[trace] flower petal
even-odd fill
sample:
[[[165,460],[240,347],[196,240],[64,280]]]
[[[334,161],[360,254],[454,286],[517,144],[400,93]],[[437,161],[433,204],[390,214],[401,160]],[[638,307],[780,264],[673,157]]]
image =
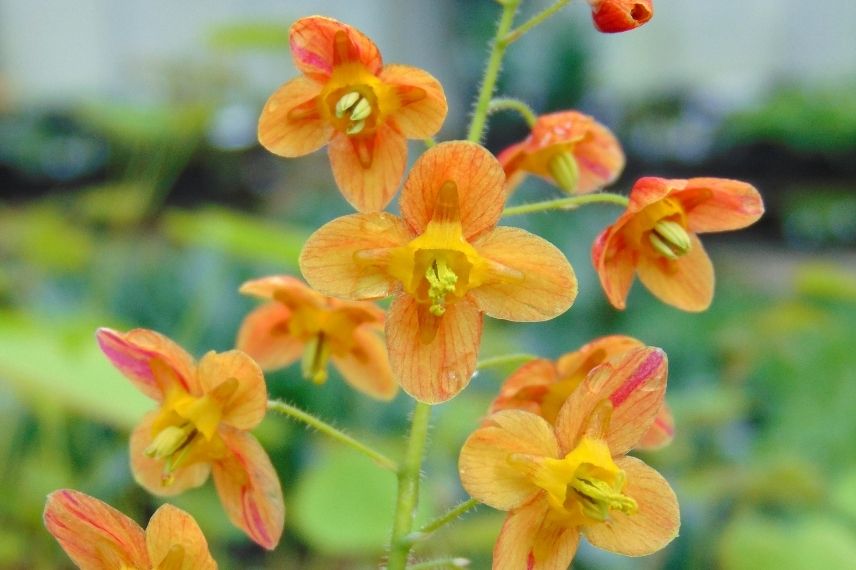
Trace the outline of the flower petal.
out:
[[[182,560],[183,564],[182,568],[190,568],[202,570],[217,570],[217,565],[211,556],[206,539],[193,517],[184,511],[169,504],[163,504],[153,515],[148,524],[145,535],[145,540],[150,558],[152,562],[150,567],[157,568],[174,547],[178,546],[182,548],[183,555]]]
[[[301,272],[312,287],[324,294],[349,299],[367,299],[387,297],[395,289],[397,282],[386,273],[382,266],[373,264],[370,260],[362,260],[362,252],[382,252],[405,244],[413,238],[402,219],[386,213],[373,213],[344,216],[327,223],[310,236],[304,246],[300,256]]]
[[[299,359],[305,344],[290,334],[288,324],[291,317],[291,311],[285,306],[278,302],[271,302],[257,308],[245,317],[238,334],[236,344],[237,349],[246,353],[251,357],[265,370],[276,370],[289,365]]]
[[[468,385],[475,370],[482,330],[482,314],[473,303],[466,298],[448,305],[443,316],[436,319],[436,329],[431,340],[425,338],[425,325],[420,323],[420,306],[409,296],[404,295],[395,299],[390,307],[386,322],[386,336],[390,362],[394,375],[406,392],[419,401],[434,404],[450,400]]]
[[[761,196],[755,187],[747,183],[735,180],[712,178],[694,178],[688,180],[684,189],[672,195],[681,203],[687,215],[688,230],[698,233],[726,231],[739,229],[749,226],[759,219],[764,212],[764,206]]]
[[[83,570],[112,570],[123,567],[140,568],[152,568],[147,553],[143,529],[128,517],[100,500],[75,490],[61,489],[48,495],[43,517],[45,526],[76,565]]]
[[[656,416],[652,425],[635,447],[636,449],[653,450],[662,448],[670,444],[674,438],[675,424],[673,415],[668,405],[664,402]]]
[[[673,261],[660,257],[640,255],[637,269],[640,280],[651,293],[665,303],[686,311],[697,312],[706,310],[710,305],[713,298],[715,277],[712,264],[699,239],[695,234],[689,234],[691,245],[688,253]]]
[[[290,45],[295,66],[302,72],[315,79],[324,80],[332,73],[334,65],[354,61],[362,63],[370,73],[376,74],[382,66],[382,59],[377,47],[368,37],[355,28],[331,18],[319,16],[312,16],[297,20],[290,29]]]
[[[609,518],[606,522],[583,528],[583,532],[593,545],[606,550],[629,556],[644,556],[662,549],[678,535],[680,524],[680,514],[677,499],[668,482],[655,470],[636,458],[630,457],[623,457],[616,460],[616,465],[626,473],[626,483],[622,493],[636,500],[638,512],[630,516],[619,511],[611,511]]]
[[[400,201],[400,208],[403,217],[415,234],[421,234],[432,219],[439,191],[446,181],[451,181],[456,185],[464,238],[469,241],[494,228],[501,216],[505,200],[504,183],[505,179],[502,167],[493,155],[478,144],[464,141],[452,141],[438,144],[421,155],[414,164],[405,182]]]
[[[608,335],[591,341],[576,351],[565,354],[558,359],[556,365],[559,375],[563,377],[579,374],[586,375],[595,367],[614,357],[627,352],[635,348],[639,348],[645,346],[642,342],[632,337],[621,335]]]
[[[502,276],[471,291],[472,296],[482,311],[495,318],[528,322],[549,320],[564,312],[572,305],[577,293],[577,281],[573,270],[563,253],[544,239],[518,228],[499,227],[478,240],[473,244],[482,256],[519,275]]]
[[[500,388],[498,397],[491,403],[490,414],[505,409],[520,409],[541,415],[541,403],[548,388],[558,380],[556,366],[552,361],[545,359],[537,359],[524,364],[509,376]]]
[[[277,275],[246,281],[240,286],[239,293],[269,300],[277,299],[287,304],[305,304],[323,307],[326,299],[297,278],[285,275]]]
[[[570,565],[578,547],[580,535],[579,530],[576,526],[566,526],[551,516],[549,505],[543,496],[539,496],[520,508],[510,512],[504,523],[493,551],[493,568],[497,570],[512,569],[545,570],[566,570]]]
[[[422,69],[403,65],[385,65],[378,76],[385,83],[393,86],[400,106],[392,113],[395,123],[404,136],[410,139],[424,139],[434,136],[440,129],[446,117],[448,108],[443,88],[437,79]]]
[[[483,426],[471,434],[462,447],[459,459],[459,472],[462,484],[468,493],[478,500],[496,509],[507,510],[519,507],[541,491],[531,480],[524,470],[510,463],[509,458],[514,453],[553,458],[559,458],[559,449],[553,427],[540,416],[520,410],[505,410],[492,415],[484,421]]]
[[[603,289],[609,301],[615,308],[623,310],[626,306],[626,300],[633,283],[638,254],[634,249],[627,244],[625,236],[616,230],[616,226],[614,225],[605,229],[597,238],[592,250],[592,259]]]
[[[398,389],[398,385],[393,376],[388,359],[385,342],[376,334],[365,327],[360,327],[353,332],[353,339],[354,345],[351,351],[344,355],[333,355],[331,359],[346,381],[356,389],[374,398],[388,401],[396,396]]]
[[[248,355],[238,350],[233,350],[222,353],[209,352],[199,361],[198,376],[204,394],[209,394],[228,381],[237,380],[237,387],[223,403],[223,411],[221,421],[239,429],[251,429],[260,423],[264,417],[267,409],[267,391],[264,376],[257,363]]]
[[[653,0],[589,0],[592,5],[592,16],[596,28],[603,33],[615,33],[628,31],[636,28],[648,22],[653,17]]]
[[[280,482],[267,454],[260,444],[251,434],[222,425],[220,433],[229,451],[227,457],[214,464],[213,475],[219,496],[232,523],[244,530],[251,539],[268,550],[274,549],[280,540],[284,524],[285,509]]]
[[[282,157],[298,157],[314,152],[326,144],[332,135],[334,129],[321,118],[319,97],[322,87],[319,83],[304,77],[297,77],[280,86],[267,101],[259,118],[258,131],[258,141],[269,151]]]

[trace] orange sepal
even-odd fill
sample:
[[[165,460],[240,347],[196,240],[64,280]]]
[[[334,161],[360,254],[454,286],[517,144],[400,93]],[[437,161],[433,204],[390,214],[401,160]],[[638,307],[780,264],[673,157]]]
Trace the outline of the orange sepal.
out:
[[[665,303],[685,311],[698,312],[706,310],[711,304],[713,297],[715,280],[713,266],[700,241],[695,234],[689,234],[691,245],[689,252],[676,260],[669,260],[665,258],[645,255],[640,255],[637,269],[640,281],[658,298]]]
[[[524,364],[509,376],[500,388],[498,396],[491,404],[490,413],[508,409],[518,409],[531,412],[541,416],[542,412],[541,403],[550,386],[559,380],[556,367],[552,361],[545,359],[537,359]]]
[[[266,415],[267,391],[263,374],[257,363],[246,354],[238,350],[233,350],[222,353],[208,352],[200,361],[198,367],[198,375],[204,394],[218,392],[218,388],[226,382],[237,381],[237,385],[224,401],[219,402],[222,410],[221,422],[239,429],[248,430],[258,425]]]
[[[425,71],[418,68],[402,65],[385,65],[378,76],[383,82],[393,87],[398,106],[392,113],[392,118],[403,135],[410,139],[425,139],[434,136],[440,129],[446,117],[448,108],[443,88],[437,79]]]
[[[632,30],[648,22],[653,16],[653,0],[589,0],[592,7],[592,15],[595,26],[600,31],[606,33],[617,33]]]
[[[382,400],[390,400],[394,398],[398,389],[398,385],[393,376],[389,362],[385,342],[376,334],[369,329],[362,330],[358,328],[353,333],[353,339],[354,345],[350,351],[343,355],[332,354],[331,360],[346,381],[356,389],[372,397]]]
[[[311,153],[325,145],[332,135],[333,131],[332,126],[321,118],[319,95],[322,89],[321,85],[305,77],[297,77],[280,86],[267,101],[260,116],[258,127],[258,141],[269,151],[282,157],[298,157]]]
[[[539,495],[528,503],[509,513],[501,530],[493,551],[493,570],[516,568],[531,570],[567,570],[571,563],[578,548],[580,533],[576,526],[567,526],[551,515],[551,508],[543,495]]]
[[[291,317],[291,311],[285,306],[278,302],[271,302],[258,307],[246,316],[239,330],[235,347],[251,356],[264,370],[275,370],[289,365],[299,359],[305,345],[290,334],[288,324]]]
[[[686,212],[688,229],[696,233],[717,232],[741,229],[754,223],[764,214],[764,207],[762,199],[755,187],[742,181],[716,178],[695,178],[687,180],[683,188],[672,195],[680,202]]]
[[[217,570],[217,564],[211,556],[207,542],[200,528],[192,516],[180,509],[168,504],[159,507],[150,520],[145,533],[145,540],[150,559],[154,568],[159,568],[161,563],[175,547],[182,547],[182,569]]]
[[[296,68],[315,80],[324,81],[330,76],[335,65],[358,62],[362,64],[370,73],[375,74],[382,68],[382,58],[376,45],[364,34],[355,28],[331,18],[319,16],[312,16],[297,20],[291,27],[289,37],[293,60]]]
[[[656,416],[652,425],[635,447],[635,449],[646,450],[656,450],[664,447],[668,445],[673,441],[675,432],[675,424],[673,415],[669,406],[664,402]]]

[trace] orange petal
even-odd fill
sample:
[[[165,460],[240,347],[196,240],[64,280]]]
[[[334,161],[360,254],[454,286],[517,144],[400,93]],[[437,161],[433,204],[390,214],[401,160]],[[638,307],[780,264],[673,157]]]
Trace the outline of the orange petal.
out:
[[[646,347],[633,350],[617,357],[594,369],[580,386],[571,395],[562,407],[556,421],[556,431],[562,450],[566,453],[574,449],[580,438],[587,430],[595,429],[600,430],[601,426],[591,425],[595,414],[602,406],[601,402],[608,400],[612,406],[606,433],[596,432],[592,435],[605,439],[613,456],[623,455],[635,446],[652,424],[662,404],[667,382],[668,366],[665,353],[657,348]]]
[[[260,423],[264,417],[267,409],[267,392],[263,373],[255,361],[246,354],[238,350],[233,350],[222,353],[209,352],[199,361],[198,376],[204,393],[209,394],[228,381],[237,380],[237,387],[222,404],[223,408],[221,421],[239,429],[251,429]]]
[[[281,303],[272,302],[257,308],[245,317],[238,334],[236,344],[237,349],[246,353],[251,357],[265,370],[275,370],[285,367],[298,360],[302,353],[304,344],[299,340],[290,334],[288,324],[291,317],[291,311]]]
[[[393,301],[386,319],[386,336],[390,362],[394,374],[405,391],[419,401],[434,404],[451,399],[468,385],[475,370],[482,330],[482,315],[473,303],[466,298],[447,306],[445,314],[436,320],[436,330],[430,340],[426,340],[425,331],[420,329],[419,306],[410,296],[400,296]]]
[[[389,204],[396,192],[405,170],[407,155],[407,146],[405,136],[387,123],[381,123],[372,134],[350,136],[340,132],[335,133],[328,148],[332,169],[336,183],[346,200],[360,212],[374,212],[382,210]]]
[[[656,416],[652,425],[635,447],[636,449],[653,450],[662,448],[670,444],[674,438],[675,424],[673,415],[668,405],[664,402]]]
[[[626,482],[623,493],[635,500],[639,510],[631,516],[619,511],[610,511],[610,517],[606,522],[585,527],[582,531],[593,545],[606,550],[629,556],[644,556],[662,549],[678,535],[680,524],[680,514],[677,499],[668,482],[655,470],[636,458],[630,457],[623,457],[616,460],[616,465],[625,472]]]
[[[394,380],[387,355],[386,344],[378,335],[364,327],[360,327],[354,331],[352,339],[354,343],[352,350],[344,355],[333,355],[331,359],[342,375],[344,379],[356,389],[374,398],[382,400],[390,400],[395,397],[399,386]]]
[[[442,86],[433,76],[421,69],[403,65],[386,65],[381,71],[379,77],[385,83],[393,86],[400,107],[393,112],[394,121],[404,136],[410,139],[424,139],[434,136],[440,129],[447,115],[448,107]]]
[[[312,305],[323,307],[326,299],[297,278],[285,275],[276,275],[247,281],[242,284],[239,290],[242,294],[249,295],[268,300],[279,300],[287,305]]]
[[[507,510],[519,507],[541,491],[531,480],[524,470],[509,461],[510,455],[517,453],[552,458],[559,458],[559,450],[553,428],[546,420],[534,414],[519,410],[505,410],[492,415],[486,419],[484,425],[471,434],[462,447],[459,459],[459,472],[462,484],[469,494],[478,500],[496,509]]]
[[[521,366],[507,378],[499,390],[499,394],[490,406],[490,414],[505,409],[519,409],[541,415],[541,403],[548,387],[558,381],[556,366],[552,361],[545,359],[536,359]]]
[[[519,143],[514,144],[501,151],[497,156],[497,158],[504,170],[506,177],[505,191],[507,196],[511,194],[516,187],[526,178],[526,172],[522,167],[522,162],[526,156],[526,151],[529,145],[529,137],[527,139]]]
[[[625,236],[621,233],[616,231],[616,225],[607,228],[598,236],[592,250],[592,259],[603,289],[609,301],[615,308],[623,310],[626,306],[626,300],[633,282],[638,253],[627,244]]]
[[[300,256],[301,272],[313,288],[327,295],[350,299],[367,299],[387,297],[395,289],[397,282],[387,274],[382,265],[375,264],[366,256],[367,252],[381,253],[409,242],[413,237],[401,218],[385,213],[346,215],[327,223],[310,236],[304,246]]]
[[[691,245],[690,251],[676,260],[672,261],[662,257],[640,255],[637,269],[640,281],[658,298],[665,303],[686,311],[697,312],[706,310],[711,304],[714,291],[714,273],[712,264],[699,239],[695,234],[689,234]]]
[[[471,293],[480,309],[490,316],[502,319],[528,322],[549,320],[564,312],[572,305],[577,293],[577,281],[573,270],[563,253],[544,239],[517,228],[499,227],[478,240],[473,244],[482,256],[510,271],[511,275],[503,275],[475,289]]]
[[[688,180],[684,189],[674,193],[674,198],[681,202],[687,215],[688,230],[698,233],[726,231],[739,229],[749,226],[759,219],[764,212],[763,201],[758,191],[750,184],[735,180],[712,178],[695,178]]]
[[[195,376],[195,368],[192,357],[174,342],[159,333],[145,329],[136,329],[123,333],[106,328],[99,328],[95,336],[101,349],[115,367],[130,380],[146,395],[158,401],[163,400],[165,387],[164,383],[174,379],[180,382],[184,390],[192,394],[198,394],[199,390]],[[151,365],[156,361],[155,369],[165,364],[171,379],[159,378]]]
[[[335,65],[352,62],[360,62],[371,74],[377,74],[382,65],[382,59],[377,47],[370,39],[357,29],[333,19],[320,16],[311,16],[295,21],[290,30],[290,45],[295,66],[302,72],[317,80],[325,80],[331,73]]]
[[[572,562],[579,543],[580,534],[577,526],[566,526],[551,516],[549,505],[542,495],[508,514],[493,551],[493,570],[513,569],[542,570],[567,570]]]
[[[577,374],[587,375],[593,368],[616,356],[623,354],[635,348],[639,348],[645,346],[642,342],[632,337],[621,335],[609,335],[591,341],[576,351],[565,354],[558,359],[556,365],[560,376],[565,377]]]
[[[200,528],[192,516],[180,509],[168,504],[159,507],[150,520],[145,533],[145,540],[153,568],[159,568],[159,566],[175,547],[181,547],[183,568],[190,568],[204,570],[217,570],[217,565],[211,556],[207,542]]]
[[[432,219],[439,191],[448,180],[456,184],[464,238],[468,241],[494,228],[501,216],[505,199],[503,170],[498,161],[486,149],[475,143],[463,141],[452,141],[438,144],[425,152],[417,159],[406,180],[400,201],[400,208],[403,217],[415,234],[421,234]]]
[[[682,189],[686,186],[687,181],[682,179],[665,179],[657,177],[644,177],[637,180],[631,190],[629,197],[629,204],[627,210],[614,225],[620,227],[622,221],[628,220],[632,214],[640,211],[649,205],[661,200],[673,193]]]
[[[299,157],[316,151],[327,143],[333,132],[332,127],[323,120],[319,108],[319,95],[323,86],[305,77],[297,77],[280,86],[267,101],[260,116],[258,127],[258,141],[269,151],[282,157]]]
[[[248,433],[225,426],[221,426],[220,433],[229,451],[227,457],[214,464],[213,475],[219,496],[232,523],[244,530],[251,539],[268,550],[274,549],[279,541],[283,530],[285,510],[280,482],[267,454],[255,438]]]
[[[62,489],[48,495],[43,517],[45,526],[76,565],[83,570],[112,570],[125,567],[147,569],[152,567],[147,553],[143,529],[128,517],[100,500],[75,490]]]
[[[593,10],[592,15],[595,26],[600,31],[606,33],[617,33],[632,30],[648,22],[653,17],[653,0],[589,0]]]

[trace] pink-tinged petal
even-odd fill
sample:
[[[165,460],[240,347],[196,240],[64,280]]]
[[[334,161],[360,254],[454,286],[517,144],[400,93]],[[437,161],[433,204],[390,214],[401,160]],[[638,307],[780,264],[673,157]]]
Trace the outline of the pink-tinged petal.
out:
[[[196,381],[193,359],[178,345],[163,335],[147,329],[135,329],[125,333],[106,328],[99,328],[95,336],[102,351],[116,368],[146,395],[157,401],[161,401],[170,382],[177,381],[184,390],[192,394],[198,394],[199,389]]]
[[[522,467],[513,464],[510,460],[512,454],[524,454],[538,457],[559,458],[559,449],[552,426],[540,416],[520,410],[504,410],[490,416],[481,427],[471,434],[462,447],[459,459],[459,474],[463,486],[472,497],[496,509],[507,510],[519,507],[541,492]]]
[[[382,257],[392,249],[406,244],[414,237],[400,218],[386,213],[358,214],[341,217],[326,224],[312,234],[304,245],[300,258],[301,272],[312,287],[324,294],[347,299],[369,299],[386,297],[396,289],[397,281],[388,275],[381,260],[377,264],[374,257]]]
[[[274,154],[288,158],[303,156],[319,149],[327,143],[333,133],[333,128],[322,117],[319,97],[322,87],[319,83],[304,77],[297,77],[280,86],[267,101],[259,118],[258,131],[258,139],[262,146]]]
[[[579,543],[580,534],[577,526],[567,526],[550,514],[550,507],[543,496],[538,496],[527,504],[509,513],[503,526],[493,551],[493,560],[492,569],[497,570],[514,569],[531,570],[567,570],[572,562]]]
[[[616,465],[625,472],[626,482],[623,493],[636,501],[639,510],[634,514],[630,515],[617,511],[611,511],[609,519],[605,522],[585,527],[583,531],[589,541],[596,547],[628,556],[643,556],[654,553],[669,544],[678,534],[680,526],[680,513],[677,499],[668,482],[655,470],[636,458],[630,457],[623,457],[616,460]]]
[[[537,359],[524,364],[509,376],[500,388],[498,397],[491,403],[490,414],[507,409],[519,409],[541,415],[541,403],[548,390],[548,388],[559,380],[555,364],[551,361],[546,359]]]
[[[421,155],[412,168],[405,183],[400,202],[400,208],[403,217],[414,233],[422,234],[433,216],[439,192],[446,182],[451,181],[456,185],[463,236],[469,241],[494,228],[501,216],[505,200],[504,183],[505,179],[502,167],[493,155],[478,144],[464,141],[452,141],[438,144]]]
[[[653,16],[653,0],[589,0],[592,7],[592,17],[596,28],[603,33],[617,33],[632,30],[648,22]]]
[[[593,263],[606,297],[615,308],[623,310],[626,306],[626,300],[633,282],[637,260],[639,256],[638,252],[627,244],[626,237],[623,233],[615,231],[615,226],[611,226],[602,232],[596,240],[592,250]]]
[[[295,66],[302,72],[315,79],[322,81],[329,77],[336,65],[359,62],[371,73],[375,74],[381,69],[382,59],[377,47],[367,36],[355,28],[330,18],[319,16],[311,16],[296,21],[292,26],[290,32],[290,45]]]
[[[410,296],[402,295],[393,301],[386,319],[386,336],[390,362],[394,377],[398,379],[405,391],[419,401],[431,404],[437,404],[451,399],[468,385],[475,370],[482,330],[483,318],[477,307],[466,298],[454,303],[447,305],[445,314],[438,318],[428,313],[426,305],[421,308]]]
[[[556,421],[556,431],[562,450],[566,453],[574,449],[582,435],[588,431],[595,430],[593,436],[605,439],[613,456],[623,455],[633,448],[651,426],[662,405],[667,381],[668,365],[665,353],[661,349],[645,347],[633,350],[617,357],[594,369],[580,386],[572,393],[563,406]],[[594,425],[604,419],[602,411],[605,402],[609,402],[612,411],[606,416],[609,420],[606,426]]]
[[[356,389],[374,398],[387,401],[394,398],[398,390],[398,385],[393,376],[387,354],[386,345],[382,338],[367,327],[360,327],[354,331],[352,340],[354,344],[348,353],[341,355],[333,354],[331,360],[347,382]]]
[[[386,65],[381,71],[379,77],[385,83],[392,86],[398,105],[392,114],[395,123],[404,136],[410,139],[424,139],[434,136],[440,129],[446,117],[448,108],[443,88],[437,79],[425,71],[417,68],[403,65]]]
[[[236,344],[237,349],[246,353],[251,357],[265,370],[276,370],[287,366],[298,360],[303,352],[304,343],[290,334],[289,327],[289,322],[291,318],[291,311],[281,303],[271,302],[257,308],[245,317],[238,334]]]
[[[755,187],[747,183],[735,180],[712,178],[694,178],[687,181],[686,186],[680,191],[672,195],[680,202],[686,212],[688,229],[697,233],[726,231],[741,229],[750,225],[759,219],[764,212],[764,206],[761,196]]]
[[[691,245],[689,252],[673,261],[665,258],[645,255],[639,256],[637,271],[641,282],[655,296],[665,303],[685,311],[698,312],[706,310],[711,304],[713,297],[715,280],[713,266],[698,237],[694,234],[689,234]]]
[[[219,496],[232,523],[243,530],[252,540],[268,550],[274,549],[279,541],[283,530],[285,513],[282,491],[279,480],[266,452],[254,437],[248,433],[223,426],[220,432],[228,450],[226,457],[214,464],[213,475]]]
[[[482,311],[495,318],[528,322],[549,320],[564,312],[572,305],[577,293],[577,281],[573,270],[563,253],[544,239],[517,228],[499,227],[475,241],[473,245],[483,257],[504,268],[484,285],[472,290],[471,294]]]
[[[194,570],[217,570],[217,564],[210,555],[208,544],[201,530],[193,517],[184,511],[168,504],[159,507],[150,520],[145,533],[145,541],[152,564],[151,568],[161,568],[160,564],[170,555],[171,550],[181,549],[181,569]]]
[[[267,391],[264,376],[257,363],[246,354],[238,350],[233,350],[222,353],[208,352],[200,361],[198,367],[198,377],[204,393],[222,399],[219,403],[223,408],[221,421],[236,428],[246,430],[251,429],[260,423],[264,417],[267,409]],[[225,383],[237,381],[236,385],[228,389],[226,394],[222,393],[227,388],[221,388]]]
[[[346,200],[360,212],[377,212],[383,210],[393,198],[405,171],[407,155],[407,146],[405,136],[388,123],[381,123],[373,133],[355,136],[350,136],[341,132],[335,132],[328,149],[332,169],[336,183]]]
[[[670,444],[674,440],[675,426],[674,417],[668,405],[664,402],[656,416],[652,425],[635,447],[635,449],[644,450],[655,450],[660,449]]]
[[[98,499],[74,490],[62,489],[48,495],[43,517],[45,526],[76,565],[83,570],[113,570],[126,567],[146,569],[151,568],[142,528],[122,513]]]

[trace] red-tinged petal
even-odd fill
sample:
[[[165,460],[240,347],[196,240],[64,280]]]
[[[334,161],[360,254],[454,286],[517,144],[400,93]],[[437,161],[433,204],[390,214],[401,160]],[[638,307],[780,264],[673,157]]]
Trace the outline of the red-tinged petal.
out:
[[[482,315],[475,305],[466,298],[446,306],[446,313],[432,324],[436,329],[427,334],[425,322],[420,325],[419,305],[409,296],[404,295],[395,299],[390,307],[386,322],[386,336],[390,362],[394,374],[406,392],[419,401],[432,404],[440,403],[451,399],[468,385],[475,370],[482,330]],[[423,313],[423,320],[428,313],[426,309]]]
[[[637,271],[641,282],[658,298],[665,303],[686,311],[697,312],[706,310],[712,302],[715,281],[713,266],[698,237],[694,234],[689,234],[691,245],[689,252],[673,261],[665,258],[645,255],[639,256]]]
[[[350,352],[344,355],[333,355],[331,359],[346,381],[356,389],[374,398],[388,401],[395,397],[398,389],[398,385],[393,376],[388,359],[385,342],[376,334],[369,329],[362,327],[354,331],[352,340],[354,345]]]
[[[375,212],[383,210],[391,201],[397,190],[406,166],[407,146],[404,135],[387,123],[383,123],[371,134],[352,136],[339,132],[335,133],[328,148],[331,164],[336,183],[346,200],[360,212]]]
[[[688,229],[697,233],[726,231],[739,229],[749,226],[759,219],[764,211],[763,201],[758,191],[750,184],[735,180],[712,178],[694,178],[687,181],[686,186],[680,191],[672,195],[680,202],[686,212]]]
[[[653,0],[590,0],[593,10],[592,14],[594,23],[598,30],[605,33],[615,33],[628,31],[636,28],[648,22],[653,17]]]
[[[482,311],[495,318],[528,322],[549,320],[564,312],[572,305],[577,293],[577,281],[573,270],[563,253],[544,239],[517,228],[499,227],[473,243],[479,254],[503,267],[503,271],[483,285],[471,291],[472,296]]]
[[[200,361],[198,367],[198,377],[204,393],[217,395],[225,399],[219,403],[223,406],[221,421],[239,429],[251,429],[260,423],[264,417],[267,409],[267,392],[264,376],[257,363],[246,354],[238,350],[232,350],[222,353],[208,352]],[[228,389],[228,394],[221,395],[223,383],[237,381],[236,386]]]
[[[580,533],[576,526],[566,526],[551,514],[549,505],[543,496],[538,496],[527,504],[509,513],[503,526],[493,551],[493,560],[492,569],[497,570],[514,569],[537,570],[567,570],[572,562],[579,543]]]
[[[469,494],[478,500],[496,509],[505,510],[517,508],[531,499],[542,490],[534,484],[526,471],[509,460],[512,454],[523,454],[540,457],[559,458],[559,449],[552,426],[540,416],[520,410],[504,410],[490,416],[481,427],[471,434],[462,447],[459,459],[459,472],[462,484]]]
[[[635,447],[636,449],[645,450],[656,450],[664,447],[670,444],[674,438],[675,428],[674,417],[668,405],[664,402],[656,416],[652,425]]]
[[[152,564],[151,568],[160,568],[160,564],[169,556],[177,557],[182,563],[181,569],[217,570],[217,564],[211,556],[207,542],[201,530],[193,517],[184,511],[168,504],[159,507],[150,520],[145,533],[145,541]],[[180,554],[174,553],[178,548],[182,549]]]
[[[456,185],[463,236],[469,241],[494,228],[501,216],[505,200],[504,175],[501,165],[487,150],[475,143],[463,141],[452,141],[438,144],[421,155],[412,168],[405,183],[400,202],[401,214],[415,234],[422,234],[433,215],[439,192],[448,180]]]
[[[633,350],[617,357],[594,369],[580,386],[571,395],[562,407],[556,421],[556,431],[562,450],[566,453],[574,449],[582,435],[593,430],[592,436],[604,438],[613,456],[623,455],[633,448],[651,426],[657,413],[662,405],[667,382],[668,366],[665,353],[661,349],[645,347]],[[601,412],[604,401],[608,401],[612,411],[605,418]],[[601,426],[595,423],[608,419],[607,425]]]
[[[375,74],[381,69],[382,59],[377,47],[369,38],[357,29],[333,19],[319,16],[313,16],[297,20],[290,29],[290,45],[295,66],[302,72],[315,79],[323,81],[329,76],[336,65],[354,62],[359,62],[371,73]]]
[[[319,83],[304,77],[297,77],[279,87],[268,100],[263,108],[258,125],[258,140],[268,151],[283,157],[298,157],[314,152],[326,144],[332,135],[333,129],[322,117],[319,97],[322,87]]]
[[[272,302],[257,308],[245,317],[238,334],[236,344],[237,349],[246,353],[251,357],[265,370],[276,370],[289,365],[298,360],[303,352],[304,344],[299,340],[290,334],[288,325],[291,317],[291,311],[281,303]]]
[[[228,449],[228,454],[224,459],[214,464],[213,475],[219,496],[232,523],[244,530],[251,539],[268,550],[274,549],[280,540],[284,524],[285,509],[280,482],[267,454],[255,438],[248,433],[223,426],[220,433]]]
[[[682,179],[666,179],[655,177],[644,177],[637,180],[631,190],[629,197],[629,204],[627,210],[613,226],[617,228],[622,226],[624,222],[628,221],[634,213],[638,212],[650,205],[665,198],[674,192],[682,190],[686,185],[687,181]]]
[[[388,275],[382,263],[378,264],[373,261],[374,254],[380,255],[407,243],[414,237],[400,218],[386,213],[346,215],[327,223],[310,236],[304,246],[300,256],[301,272],[312,287],[326,295],[355,300],[381,298],[390,295],[396,287],[397,281]]]
[[[448,107],[442,86],[434,77],[425,71],[417,68],[403,65],[386,65],[381,71],[379,77],[385,83],[392,86],[397,105],[392,115],[396,124],[405,137],[412,139],[424,139],[434,136],[440,129],[447,115]]]
[[[520,409],[541,415],[541,403],[549,387],[559,380],[555,364],[551,361],[546,359],[536,359],[521,366],[507,378],[499,390],[499,394],[490,406],[490,414],[505,409]]]
[[[146,395],[158,401],[162,401],[168,382],[178,381],[183,389],[192,394],[198,394],[199,389],[196,380],[193,359],[178,345],[163,335],[147,329],[135,329],[125,333],[106,328],[100,328],[95,335],[102,351],[119,371],[129,379]]]
[[[639,510],[634,514],[630,515],[617,511],[611,511],[609,519],[605,522],[585,527],[583,531],[589,541],[596,547],[628,556],[644,556],[662,549],[678,535],[680,524],[680,514],[677,499],[668,482],[655,470],[636,458],[630,457],[623,457],[616,460],[616,465],[626,473],[626,483],[622,493],[636,501]]]
[[[596,240],[592,250],[593,263],[604,291],[609,301],[615,308],[623,310],[626,306],[626,300],[633,282],[638,257],[638,252],[629,245],[624,234],[615,230],[616,226],[612,226],[603,231]]]
[[[112,570],[125,567],[147,569],[152,567],[147,553],[143,529],[128,517],[102,501],[78,491],[62,489],[48,495],[43,517],[45,526],[76,565],[83,570]]]

